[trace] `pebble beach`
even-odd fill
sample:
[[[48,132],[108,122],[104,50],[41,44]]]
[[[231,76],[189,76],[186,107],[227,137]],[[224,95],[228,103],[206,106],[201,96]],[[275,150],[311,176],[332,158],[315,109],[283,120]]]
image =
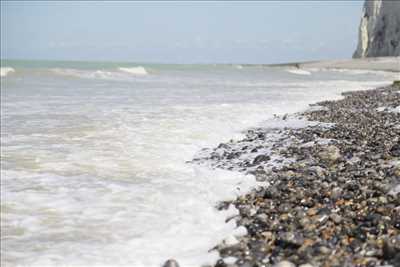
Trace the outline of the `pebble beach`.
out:
[[[239,236],[230,236],[210,250],[219,252],[220,258],[214,267],[258,267],[265,266],[286,267],[335,266],[339,267],[352,266],[400,266],[400,85],[396,82],[391,86],[364,91],[345,92],[341,100],[320,102],[312,105],[303,113],[274,117],[275,122],[284,126],[276,127],[270,123],[268,127],[261,127],[247,130],[245,139],[222,143],[217,147],[200,151],[192,163],[209,165],[214,168],[228,169],[254,175],[259,183],[257,187],[233,200],[219,203],[217,208],[222,210],[234,205],[239,213],[226,221],[234,220],[243,233]]]

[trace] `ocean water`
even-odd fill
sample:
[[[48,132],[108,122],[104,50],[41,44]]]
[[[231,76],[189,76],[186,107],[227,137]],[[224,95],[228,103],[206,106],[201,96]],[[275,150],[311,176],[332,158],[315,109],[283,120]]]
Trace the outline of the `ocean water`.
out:
[[[255,185],[254,178],[233,172],[218,170],[186,163],[202,148],[215,146],[227,140],[241,137],[246,128],[259,125],[275,114],[280,115],[304,110],[309,103],[327,99],[338,99],[342,91],[367,89],[391,83],[399,74],[382,72],[310,70],[299,70],[288,67],[274,68],[263,66],[219,65],[156,65],[98,62],[2,61],[1,77],[1,264],[8,266],[159,266],[168,258],[175,258],[184,266],[198,266],[215,261],[217,254],[207,251],[223,239],[243,233],[243,229],[236,229],[233,222],[225,223],[226,217],[235,213],[235,209],[219,212],[214,207],[218,201],[233,198]]]

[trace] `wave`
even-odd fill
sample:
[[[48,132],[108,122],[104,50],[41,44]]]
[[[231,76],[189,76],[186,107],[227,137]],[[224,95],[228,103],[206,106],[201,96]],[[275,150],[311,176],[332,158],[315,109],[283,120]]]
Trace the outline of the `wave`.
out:
[[[14,71],[16,70],[10,67],[1,67],[0,70],[0,77],[5,77],[10,73],[16,72]]]
[[[330,69],[326,69],[329,71],[343,73],[353,75],[367,75],[371,74],[378,75],[389,76],[398,75],[398,73],[390,72],[392,71],[374,70],[355,69],[347,69],[334,68]]]
[[[112,73],[108,71],[98,70],[92,71],[94,70],[82,70],[76,69],[58,68],[54,68],[56,69],[51,69],[51,72],[58,75],[65,76],[82,78],[93,79],[106,79],[112,77]]]
[[[341,73],[351,75],[371,75],[369,74],[377,75],[381,75],[385,77],[390,77],[398,75],[398,72],[389,71],[383,70],[376,70],[360,69],[356,69],[336,68],[307,68],[309,71],[314,72],[326,72]]]
[[[311,75],[311,72],[306,70],[300,69],[291,69],[286,71],[293,74],[302,75]]]
[[[116,69],[112,70],[89,70],[77,69],[59,68],[51,69],[51,72],[55,74],[70,77],[74,77],[88,79],[93,79],[116,80],[124,80],[129,79],[133,76],[143,76],[148,74],[147,70],[143,67],[140,66],[128,68],[120,67]]]
[[[134,67],[128,68],[122,67],[118,68],[118,70],[128,73],[136,75],[146,75],[148,74],[147,70],[143,67],[141,66],[137,66],[139,67]]]

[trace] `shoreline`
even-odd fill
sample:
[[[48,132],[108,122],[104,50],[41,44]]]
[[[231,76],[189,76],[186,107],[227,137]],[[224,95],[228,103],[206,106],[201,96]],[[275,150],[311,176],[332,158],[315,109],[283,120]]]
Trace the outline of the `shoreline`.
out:
[[[266,183],[233,201],[219,202],[218,209],[225,209],[232,205],[239,209],[239,215],[227,220],[235,220],[237,226],[246,227],[247,233],[243,236],[230,236],[211,250],[219,251],[220,259],[214,267],[261,266],[378,266],[389,265],[400,267],[400,85],[393,85],[364,91],[343,92],[344,99],[315,103],[308,111],[275,119],[287,125],[284,129],[274,127],[249,129],[244,139],[221,144],[216,148],[204,151],[192,162],[200,164],[208,164],[215,168],[234,170],[254,175],[257,181]],[[295,128],[296,121],[300,126]]]
[[[288,63],[265,65],[271,67],[291,67],[299,69],[316,69],[339,70],[353,70],[376,71],[384,71],[397,73],[400,72],[400,57],[374,57],[370,58],[349,59],[327,60],[314,61],[296,62]]]
[[[281,63],[261,64],[245,64],[247,63],[239,64],[241,63],[228,65],[240,65],[246,67],[282,68],[290,68],[304,70],[322,69],[323,70],[343,70],[366,71],[375,71],[396,73],[400,73],[400,57],[398,56],[396,57],[375,57],[351,59],[337,59],[315,60],[306,61],[288,62]]]

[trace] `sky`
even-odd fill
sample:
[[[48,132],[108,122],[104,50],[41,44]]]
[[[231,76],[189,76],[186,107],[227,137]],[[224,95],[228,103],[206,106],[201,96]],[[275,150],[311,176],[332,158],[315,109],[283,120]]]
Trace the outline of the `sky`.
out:
[[[350,58],[356,47],[360,19],[363,1],[241,1],[226,2],[222,1],[154,1],[150,2],[130,1],[110,1],[106,2],[88,1],[7,1],[1,0],[1,59],[46,59],[50,60],[119,61],[154,63],[276,63],[328,59]]]

